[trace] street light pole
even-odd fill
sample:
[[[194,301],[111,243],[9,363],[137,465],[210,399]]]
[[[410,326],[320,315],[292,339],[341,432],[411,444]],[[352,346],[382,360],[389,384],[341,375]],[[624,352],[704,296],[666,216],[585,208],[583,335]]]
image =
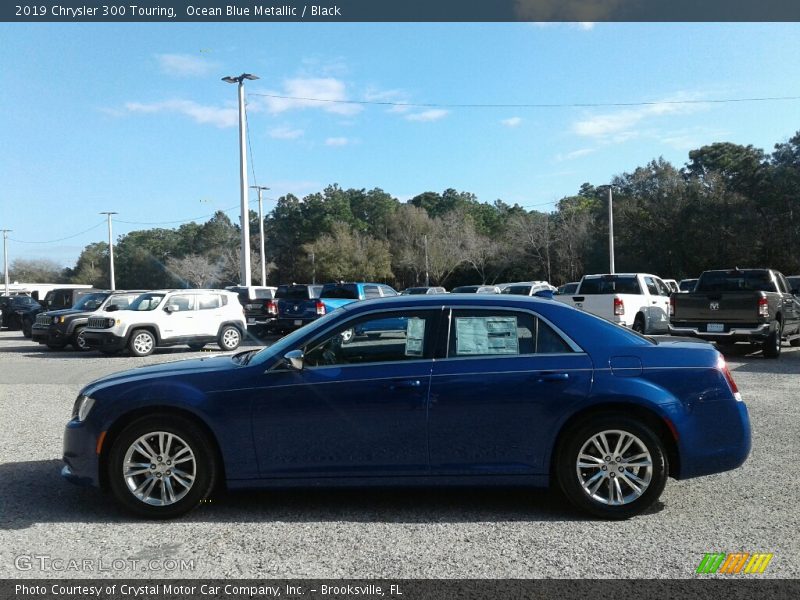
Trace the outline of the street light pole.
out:
[[[110,285],[111,291],[115,290],[115,277],[114,266],[113,249],[112,226],[111,219],[112,215],[118,214],[117,212],[108,211],[99,213],[107,215],[108,223],[108,234],[109,256]]]
[[[261,186],[250,186],[251,188],[256,189],[258,193],[259,221],[260,245],[261,271],[261,285],[266,287],[266,273],[265,250],[264,230],[263,221],[262,194],[262,190],[269,190],[269,187]]]
[[[13,230],[3,229],[3,252],[4,274],[5,294],[8,295],[9,293],[9,276],[8,272],[7,249],[7,245],[8,233]]]
[[[613,206],[612,189],[609,185],[608,194],[608,206],[609,228],[609,249],[610,271],[611,275],[615,273],[614,248],[613,216]]]
[[[247,198],[246,143],[245,137],[246,133],[244,90],[244,80],[258,80],[257,76],[250,74],[244,73],[237,77],[227,76],[222,78],[226,83],[238,83],[239,123],[240,172],[241,232],[240,263],[240,281],[243,286],[251,286],[250,259],[249,228],[249,212]]]

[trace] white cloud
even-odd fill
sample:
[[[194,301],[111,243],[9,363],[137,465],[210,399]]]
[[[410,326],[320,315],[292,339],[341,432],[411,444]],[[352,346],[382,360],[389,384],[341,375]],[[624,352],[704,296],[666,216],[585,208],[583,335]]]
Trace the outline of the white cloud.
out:
[[[431,109],[416,113],[408,114],[405,118],[410,121],[429,122],[439,120],[443,118],[449,114],[449,111],[441,109]]]
[[[344,146],[349,144],[350,140],[345,137],[330,137],[325,140],[325,146]]]
[[[556,157],[556,161],[562,161],[573,160],[593,153],[598,149],[594,148],[583,148],[564,154],[558,154]]]
[[[236,126],[238,122],[238,108],[224,108],[201,105],[189,100],[176,100],[167,101],[147,104],[135,102],[129,102],[125,104],[125,110],[130,113],[142,113],[146,114],[165,113],[176,113],[190,117],[196,122],[202,124],[211,124],[221,128]]]
[[[501,123],[505,126],[513,128],[519,126],[523,120],[519,117],[515,116],[507,119],[501,120]]]
[[[682,101],[699,99],[697,94],[681,93],[661,101],[608,113],[591,116],[573,123],[572,131],[581,137],[604,138],[608,141],[621,142],[636,137],[640,134],[639,126],[647,119],[669,115],[675,115],[688,114],[707,109],[707,106],[699,104],[681,104]]]
[[[304,131],[301,129],[294,129],[287,127],[279,127],[272,129],[269,133],[270,137],[276,139],[291,140],[300,138],[304,135]]]
[[[256,98],[265,104],[269,113],[278,114],[291,110],[308,108],[319,109],[329,113],[347,116],[358,114],[363,110],[362,105],[341,103],[348,100],[345,83],[338,79],[330,77],[326,78],[297,78],[285,80],[281,91],[270,91],[264,92],[278,97],[259,97],[254,95],[251,99]]]
[[[162,71],[169,75],[183,77],[197,77],[206,76],[219,69],[220,67],[219,63],[195,56],[184,54],[157,54],[156,58]]]

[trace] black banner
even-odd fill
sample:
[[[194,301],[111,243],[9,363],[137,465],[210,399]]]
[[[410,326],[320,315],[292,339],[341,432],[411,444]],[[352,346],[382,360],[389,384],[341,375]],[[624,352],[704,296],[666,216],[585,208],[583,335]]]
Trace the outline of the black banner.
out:
[[[88,0],[12,1],[0,2],[0,21],[19,22],[346,22],[446,22],[581,21],[652,22],[675,21],[695,22],[722,21],[800,21],[800,3],[795,0],[395,0],[333,0],[313,4],[305,0],[264,1],[254,0]]]
[[[800,598],[800,581],[764,579],[757,575],[717,579],[665,580],[575,580],[561,579],[539,580],[303,580],[274,579],[214,580],[40,580],[0,581],[0,598],[7,600],[205,600],[270,600],[277,598],[288,600],[319,600],[348,599],[371,600],[473,600],[500,599],[617,600],[622,598],[649,600],[707,599],[711,597],[728,600],[753,599],[785,600]]]

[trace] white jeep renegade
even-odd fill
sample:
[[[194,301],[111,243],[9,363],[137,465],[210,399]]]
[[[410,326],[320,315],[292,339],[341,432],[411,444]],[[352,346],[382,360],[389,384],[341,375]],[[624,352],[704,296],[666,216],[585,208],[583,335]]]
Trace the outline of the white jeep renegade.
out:
[[[216,342],[222,350],[233,350],[238,347],[246,328],[243,310],[235,293],[223,290],[197,289],[158,290],[145,293],[134,300],[126,310],[115,310],[96,313],[91,316],[83,334],[88,346],[107,354],[114,354],[127,347],[132,355],[143,356],[151,354],[155,348],[184,344],[193,349],[201,349],[205,344]]]

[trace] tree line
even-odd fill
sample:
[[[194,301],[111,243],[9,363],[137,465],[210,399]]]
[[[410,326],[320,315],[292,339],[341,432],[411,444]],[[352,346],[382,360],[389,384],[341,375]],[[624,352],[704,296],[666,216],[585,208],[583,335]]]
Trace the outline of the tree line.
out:
[[[291,194],[281,197],[264,221],[268,284],[341,280],[366,280],[386,282],[400,288],[426,283],[450,288],[460,284],[543,279],[555,284],[576,280],[584,273],[608,272],[608,186],[584,183],[575,195],[562,198],[551,212],[531,210],[499,200],[481,203],[473,193],[448,189],[442,192],[424,192],[403,203],[382,189],[343,189],[335,184],[301,199]],[[771,154],[751,146],[717,142],[689,152],[687,164],[678,168],[660,157],[612,180],[616,271],[648,272],[677,279],[696,276],[705,269],[753,266],[771,267],[790,275],[800,273],[800,131],[787,142],[776,144]],[[239,226],[221,211],[204,224],[188,223],[174,229],[158,228],[131,232],[119,237],[114,249],[117,287],[123,289],[224,286],[239,283]],[[12,279],[23,281],[57,281],[108,286],[108,246],[103,242],[86,245],[74,267],[62,269],[49,261],[14,260],[9,268]],[[250,211],[253,283],[260,283],[259,229],[257,213]]]

